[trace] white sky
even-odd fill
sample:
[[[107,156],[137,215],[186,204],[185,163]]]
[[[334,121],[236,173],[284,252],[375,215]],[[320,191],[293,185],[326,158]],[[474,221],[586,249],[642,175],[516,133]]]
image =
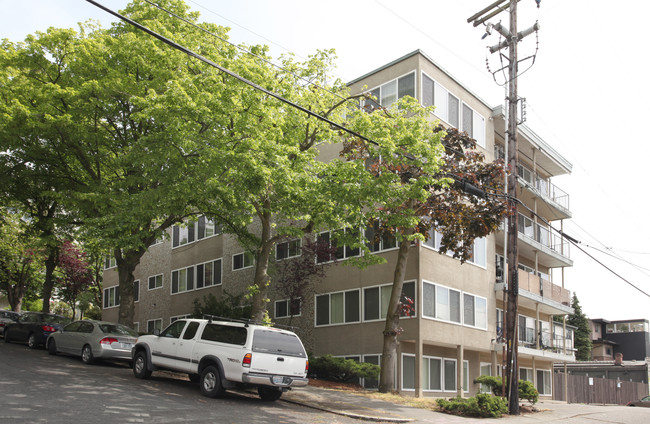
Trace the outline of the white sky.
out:
[[[564,231],[583,242],[583,248],[640,289],[650,294],[650,230],[646,214],[649,203],[645,169],[650,155],[649,139],[640,126],[650,115],[650,85],[646,79],[648,59],[643,58],[643,46],[647,46],[650,36],[647,26],[650,2],[640,1],[613,2],[602,0],[542,0],[539,11],[534,0],[522,0],[519,4],[519,31],[540,21],[539,49],[534,66],[519,78],[519,95],[527,98],[528,126],[574,165],[572,175],[554,179],[554,183],[569,194],[573,218],[565,223]],[[336,48],[339,57],[336,76],[347,82],[417,49],[421,49],[482,99],[495,106],[503,102],[504,90],[496,84],[486,69],[486,55],[492,69],[499,69],[498,56],[488,54],[485,47],[498,43],[496,34],[481,41],[484,29],[467,24],[467,18],[494,0],[331,0],[327,2],[303,0],[186,0],[193,10],[201,12],[201,20],[231,27],[231,42],[270,45],[273,57],[290,51],[303,58],[319,49]],[[584,312],[591,318],[622,319],[650,318],[650,299],[571,246],[574,267],[565,271],[565,286],[577,294]],[[83,0],[0,0],[0,37],[20,42],[28,34],[54,27],[76,27],[77,22],[95,18],[107,27],[114,17]],[[534,53],[536,41],[534,34],[519,44],[520,58]],[[98,0],[112,10],[121,10],[128,2],[123,0]],[[508,25],[508,16],[502,15],[490,21]],[[632,266],[614,256],[636,265]]]

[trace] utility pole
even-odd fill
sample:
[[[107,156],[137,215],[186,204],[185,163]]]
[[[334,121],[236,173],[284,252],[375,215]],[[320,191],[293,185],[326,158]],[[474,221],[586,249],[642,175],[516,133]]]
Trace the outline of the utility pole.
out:
[[[483,38],[491,34],[493,28],[503,36],[504,40],[498,44],[489,48],[491,53],[498,52],[504,48],[508,49],[507,91],[506,100],[507,109],[506,124],[506,158],[509,172],[506,183],[509,206],[512,215],[507,220],[507,234],[505,243],[507,247],[507,305],[505,317],[505,335],[507,351],[506,366],[503,377],[507,378],[507,390],[510,415],[519,415],[518,380],[518,339],[517,334],[518,300],[518,198],[517,191],[518,185],[517,176],[518,172],[517,113],[518,93],[517,88],[518,66],[517,43],[530,34],[539,29],[538,23],[523,32],[517,32],[517,3],[521,0],[510,0],[508,5],[505,0],[498,0],[468,19],[475,26],[486,24],[486,34]],[[489,19],[509,9],[509,29],[505,28],[500,22],[494,25],[490,23],[484,24]],[[538,8],[541,0],[536,0]]]

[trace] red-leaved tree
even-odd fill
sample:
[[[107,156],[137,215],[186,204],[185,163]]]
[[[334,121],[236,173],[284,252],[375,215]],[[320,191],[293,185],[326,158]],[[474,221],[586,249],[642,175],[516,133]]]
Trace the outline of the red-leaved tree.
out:
[[[57,294],[72,308],[72,317],[75,317],[77,299],[81,293],[90,288],[94,281],[91,268],[86,254],[70,241],[65,241],[61,247],[58,264],[57,278],[58,287]]]

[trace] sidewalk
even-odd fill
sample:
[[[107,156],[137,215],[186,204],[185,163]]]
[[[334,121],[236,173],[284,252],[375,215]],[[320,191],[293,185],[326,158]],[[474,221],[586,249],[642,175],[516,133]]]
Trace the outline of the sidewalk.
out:
[[[497,423],[504,424],[527,423],[568,423],[575,424],[599,422],[610,423],[639,423],[647,424],[650,420],[650,411],[645,408],[632,408],[615,405],[599,405],[567,404],[559,401],[545,400],[538,402],[535,406],[538,412],[516,416],[506,416],[494,419],[468,418],[398,404],[365,396],[354,392],[307,386],[307,387],[291,390],[284,394],[280,400],[336,414],[366,421],[398,423],[480,423],[487,424]]]

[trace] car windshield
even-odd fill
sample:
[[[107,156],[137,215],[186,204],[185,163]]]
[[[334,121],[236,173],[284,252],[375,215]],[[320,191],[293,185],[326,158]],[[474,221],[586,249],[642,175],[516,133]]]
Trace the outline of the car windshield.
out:
[[[60,324],[64,325],[70,323],[71,319],[69,318],[56,315],[49,315],[45,317],[44,316],[44,321],[55,324]]]
[[[138,333],[132,329],[123,325],[119,324],[101,324],[99,326],[102,332],[108,334],[115,334],[129,336],[138,337]]]
[[[289,356],[306,357],[305,351],[298,337],[294,334],[271,330],[259,329],[254,330],[253,344],[252,349],[256,352],[261,352],[285,355]]]

